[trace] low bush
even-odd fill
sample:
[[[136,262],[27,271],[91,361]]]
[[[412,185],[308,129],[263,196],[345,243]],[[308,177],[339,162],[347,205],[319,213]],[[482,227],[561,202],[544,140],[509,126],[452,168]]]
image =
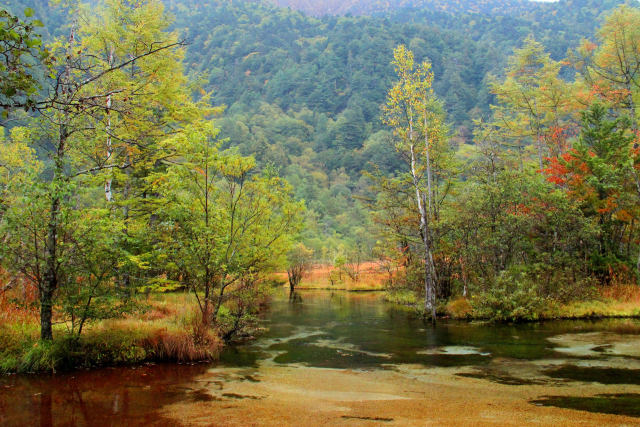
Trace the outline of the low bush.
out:
[[[474,317],[498,321],[527,321],[538,320],[551,311],[554,305],[553,300],[541,294],[538,284],[527,275],[523,269],[512,269],[502,272],[493,285],[486,290],[475,294],[471,300]]]
[[[446,305],[445,310],[446,314],[451,317],[455,319],[466,319],[471,317],[473,313],[473,308],[471,304],[468,299],[463,297],[459,297],[451,301]]]

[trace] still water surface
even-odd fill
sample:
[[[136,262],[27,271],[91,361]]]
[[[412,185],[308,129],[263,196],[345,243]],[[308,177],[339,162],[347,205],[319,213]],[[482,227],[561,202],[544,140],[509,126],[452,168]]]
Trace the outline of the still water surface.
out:
[[[449,369],[455,376],[517,387],[531,385],[549,388],[548,396],[530,404],[544,405],[640,417],[640,320],[561,321],[516,325],[497,325],[475,322],[443,321],[434,327],[409,313],[383,301],[380,294],[316,292],[308,291],[290,299],[283,295],[276,297],[262,320],[263,332],[252,342],[226,349],[219,363],[187,365],[168,364],[148,365],[132,368],[109,368],[51,376],[11,376],[0,378],[0,425],[172,425],[177,421],[166,417],[165,407],[176,404],[197,406],[209,403],[231,402],[248,397],[228,391],[231,383],[258,383],[266,370],[276,368],[326,368],[355,371],[404,371],[405,367],[440,368]],[[572,384],[610,385],[612,393],[584,398],[553,397],[555,390]]]

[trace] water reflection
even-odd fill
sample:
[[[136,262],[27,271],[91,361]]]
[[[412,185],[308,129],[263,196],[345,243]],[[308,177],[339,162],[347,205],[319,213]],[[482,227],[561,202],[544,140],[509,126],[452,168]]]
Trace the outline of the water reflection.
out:
[[[168,425],[170,421],[162,418],[156,412],[166,404],[182,400],[197,401],[208,395],[198,388],[193,386],[193,379],[207,371],[208,365],[190,365],[148,365],[136,368],[114,368],[68,374],[35,377],[15,376],[5,377],[0,380],[0,424],[4,426],[33,425],[47,426],[60,425],[129,425],[133,424]]]

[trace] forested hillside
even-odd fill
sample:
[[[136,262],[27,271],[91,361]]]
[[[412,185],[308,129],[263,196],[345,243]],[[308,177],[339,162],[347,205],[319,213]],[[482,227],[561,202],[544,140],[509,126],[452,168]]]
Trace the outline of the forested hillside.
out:
[[[422,8],[451,13],[474,13],[497,14],[503,15],[520,13],[530,10],[534,7],[529,0],[406,0],[393,0],[389,1],[371,0],[352,0],[348,1],[326,0],[319,1],[299,0],[270,0],[275,4],[306,12],[310,14],[319,16],[326,15],[353,14],[353,15],[378,14],[393,12],[399,9],[413,9]]]
[[[373,243],[365,210],[356,196],[366,196],[367,183],[362,174],[374,162],[384,173],[392,173],[401,161],[386,142],[389,134],[380,123],[380,107],[394,76],[390,60],[395,45],[404,44],[419,58],[431,61],[435,77],[434,91],[443,100],[454,146],[472,142],[473,120],[490,117],[492,100],[488,85],[491,75],[501,76],[508,57],[530,33],[551,52],[553,58],[559,60],[583,38],[592,36],[604,13],[624,0],[565,0],[552,4],[523,1],[442,1],[342,2],[335,9],[330,2],[287,2],[290,6],[322,15],[320,7],[332,7],[331,13],[374,14],[370,16],[326,16],[318,19],[293,10],[253,1],[220,1],[166,0],[167,7],[175,17],[174,27],[189,43],[186,56],[187,71],[204,81],[204,89],[211,92],[214,105],[227,105],[227,111],[220,121],[223,136],[243,154],[256,156],[259,164],[273,164],[293,184],[298,198],[306,201],[310,209],[306,240],[319,256],[338,251],[340,247],[370,252]],[[48,34],[54,34],[63,21],[58,8],[49,8],[44,0],[16,1],[9,2],[16,10],[30,4],[44,23]]]
[[[385,92],[392,82],[394,72],[389,60],[396,45],[405,44],[421,59],[430,60],[435,75],[434,90],[443,99],[454,144],[471,143],[473,119],[488,118],[493,100],[488,88],[489,76],[502,74],[508,57],[530,33],[544,44],[555,59],[564,59],[568,49],[577,47],[582,38],[592,37],[604,13],[623,1],[568,0],[552,4],[525,2],[430,2],[414,3],[418,8],[407,9],[402,2],[389,2],[385,14],[377,16],[328,16],[318,19],[294,11],[243,1],[201,3],[183,0],[169,2],[176,19],[176,28],[185,28],[190,45],[187,58],[189,68],[204,77],[216,103],[230,106],[222,123],[223,134],[245,154],[254,154],[261,160],[277,164],[296,190],[297,196],[306,200],[313,215],[313,225],[307,228],[308,242],[320,256],[323,247],[334,253],[341,243],[352,249],[363,246],[368,254],[373,243],[363,208],[355,196],[364,196],[366,187],[362,174],[373,162],[388,173],[398,168],[399,158],[386,142],[389,133],[384,130],[379,119]],[[357,13],[370,12],[374,9],[361,9]]]

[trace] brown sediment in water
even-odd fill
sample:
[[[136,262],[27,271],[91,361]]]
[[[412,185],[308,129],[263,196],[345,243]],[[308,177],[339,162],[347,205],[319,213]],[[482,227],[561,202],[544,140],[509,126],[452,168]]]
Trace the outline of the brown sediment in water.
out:
[[[222,400],[180,402],[167,406],[161,412],[162,417],[184,425],[256,426],[377,425],[423,426],[428,425],[478,426],[491,425],[520,426],[524,425],[577,426],[639,425],[640,419],[627,416],[589,412],[553,406],[541,406],[540,399],[551,394],[548,385],[524,385],[515,387],[486,380],[456,376],[460,368],[425,368],[421,366],[402,366],[397,369],[360,371],[295,367],[268,366],[260,368],[260,382],[232,381],[225,383],[224,393],[228,395],[258,396],[262,399],[225,399],[219,390],[210,389],[212,396]],[[592,397],[611,392],[611,388],[596,384],[575,386],[554,387],[553,392],[556,401],[563,397],[575,399]],[[639,393],[638,387],[616,386],[616,393]]]

